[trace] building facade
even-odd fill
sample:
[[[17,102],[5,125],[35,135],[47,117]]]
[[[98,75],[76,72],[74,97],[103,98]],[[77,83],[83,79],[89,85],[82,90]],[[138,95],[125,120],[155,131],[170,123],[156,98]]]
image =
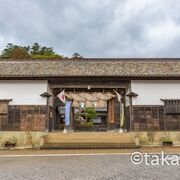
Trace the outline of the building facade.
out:
[[[115,131],[121,128],[125,131],[175,131],[180,130],[180,61],[177,59],[83,59],[67,59],[56,60],[0,60],[0,131],[62,131],[65,127],[65,104],[58,99],[57,95],[64,90],[67,101],[71,102],[70,121],[67,129],[75,131]],[[96,117],[90,118],[87,115],[89,109],[94,109],[96,113]]]
[[[178,80],[133,80],[132,79],[131,84],[132,91],[135,91],[138,95],[135,99],[134,97],[132,101],[133,113],[133,118],[134,130],[137,131],[162,131],[166,130],[169,131],[174,130],[179,130],[180,128],[180,122],[179,124],[180,119],[179,102],[179,97],[180,81]]]

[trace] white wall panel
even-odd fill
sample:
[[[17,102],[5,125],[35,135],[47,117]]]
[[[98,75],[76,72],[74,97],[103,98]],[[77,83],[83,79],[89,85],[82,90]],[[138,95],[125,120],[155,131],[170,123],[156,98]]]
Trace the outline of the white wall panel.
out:
[[[176,99],[176,98],[180,99],[180,81],[178,80],[134,80],[132,81],[131,82],[131,87],[132,91],[138,94],[138,97],[134,98],[133,99],[133,105],[163,105],[163,102],[159,99],[162,98],[172,98]]]
[[[40,94],[45,93],[43,92],[47,91],[47,81],[33,80],[5,80],[1,80],[0,83],[0,99],[14,99],[9,103],[12,105],[45,105],[46,103],[46,98],[41,97]]]

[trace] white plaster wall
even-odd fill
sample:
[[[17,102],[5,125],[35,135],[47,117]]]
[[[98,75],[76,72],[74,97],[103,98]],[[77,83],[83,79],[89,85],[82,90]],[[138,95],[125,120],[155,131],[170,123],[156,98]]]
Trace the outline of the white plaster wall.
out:
[[[9,103],[12,105],[46,105],[46,98],[41,97],[40,94],[45,93],[43,92],[47,91],[47,81],[42,80],[5,80],[0,80],[0,99],[11,99],[12,97],[12,101]]]
[[[133,98],[133,105],[163,105],[163,102],[159,99],[161,98],[165,98],[163,99],[169,98],[180,99],[180,80],[134,80],[132,81],[131,82],[131,87],[132,91],[138,94],[138,97]]]

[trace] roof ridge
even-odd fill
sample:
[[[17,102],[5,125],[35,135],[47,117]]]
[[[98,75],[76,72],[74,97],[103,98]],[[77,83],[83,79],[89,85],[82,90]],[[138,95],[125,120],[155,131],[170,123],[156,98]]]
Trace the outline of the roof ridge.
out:
[[[61,61],[75,61],[73,62],[80,61],[138,61],[142,62],[143,61],[145,62],[150,61],[154,61],[152,62],[157,61],[157,62],[160,61],[170,61],[168,62],[173,61],[180,61],[180,57],[178,58],[168,58],[170,57],[166,58],[126,58],[128,57],[124,58],[106,58],[100,57],[96,58],[92,57],[94,58],[79,58],[75,59],[71,58],[67,58],[51,59],[0,59],[0,62],[44,62],[49,61],[47,62],[54,61],[58,62]]]

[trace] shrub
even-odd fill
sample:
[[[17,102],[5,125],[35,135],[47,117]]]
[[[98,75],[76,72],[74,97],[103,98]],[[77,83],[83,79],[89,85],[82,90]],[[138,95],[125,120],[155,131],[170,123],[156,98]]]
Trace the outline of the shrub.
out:
[[[93,118],[96,118],[97,114],[94,108],[85,108],[86,117],[87,117],[90,122]]]

